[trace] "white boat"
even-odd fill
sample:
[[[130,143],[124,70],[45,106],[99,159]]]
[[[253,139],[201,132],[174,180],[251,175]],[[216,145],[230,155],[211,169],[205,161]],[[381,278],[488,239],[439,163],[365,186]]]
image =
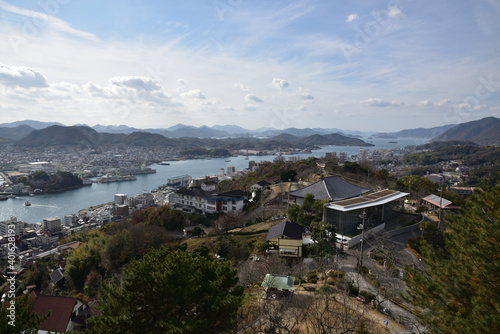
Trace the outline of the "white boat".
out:
[[[24,206],[31,206],[31,203],[28,201],[27,200],[24,204]]]

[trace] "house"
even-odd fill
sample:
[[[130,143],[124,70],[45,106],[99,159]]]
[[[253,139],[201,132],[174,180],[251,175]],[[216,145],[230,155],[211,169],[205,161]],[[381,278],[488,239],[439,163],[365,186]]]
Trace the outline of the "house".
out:
[[[205,214],[208,213],[225,213],[229,212],[240,211],[243,209],[246,196],[245,191],[237,190],[221,193],[207,189],[202,186],[198,187],[186,188],[181,188],[177,190],[169,196],[169,203],[171,208],[181,210],[185,212]]]
[[[80,300],[72,297],[50,296],[40,294],[36,292],[32,291],[30,297],[33,301],[31,312],[35,313],[40,316],[45,315],[50,312],[50,316],[40,324],[40,329],[43,330],[58,333],[62,333],[74,330],[82,326],[72,321],[87,308],[87,305]]]
[[[294,292],[293,288],[295,277],[283,275],[266,274],[266,275],[261,285],[264,289],[266,298],[270,298],[275,299],[282,297],[292,297]]]
[[[56,285],[60,285],[64,283],[65,279],[64,274],[64,270],[60,267],[56,269],[50,274],[50,278],[53,284]]]
[[[475,187],[463,187],[453,186],[448,189],[460,195],[464,198],[465,198],[471,195],[476,190],[481,188]]]
[[[252,185],[251,186],[250,188],[252,193],[256,192],[260,190],[261,191],[269,186],[270,186],[270,184],[269,182],[265,180],[262,180]]]
[[[337,176],[330,176],[322,179],[306,187],[290,192],[290,200],[301,206],[305,197],[309,193],[314,195],[315,200],[320,200],[337,201],[360,196],[365,193],[369,192],[371,190],[360,187],[348,182]]]
[[[435,195],[434,196],[433,194],[421,199],[426,202],[430,210],[439,210],[440,208],[444,210],[455,210],[460,208],[461,207],[455,205],[450,201],[446,199],[439,196]]]
[[[276,253],[280,256],[289,257],[302,257],[302,253],[304,242],[305,228],[295,222],[287,221],[283,221],[271,227],[266,237],[268,253]]]

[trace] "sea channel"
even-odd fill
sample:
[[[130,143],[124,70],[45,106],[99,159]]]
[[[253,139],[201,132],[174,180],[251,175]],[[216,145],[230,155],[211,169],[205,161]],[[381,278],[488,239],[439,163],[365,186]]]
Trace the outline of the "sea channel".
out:
[[[41,194],[36,196],[11,198],[0,202],[0,221],[8,220],[12,217],[17,217],[18,221],[33,223],[40,222],[45,218],[56,216],[61,218],[68,214],[77,213],[82,209],[114,201],[114,194],[120,193],[132,196],[155,189],[159,186],[167,183],[167,179],[177,176],[187,174],[194,178],[209,175],[217,175],[222,167],[226,171],[227,167],[234,166],[238,172],[248,167],[249,161],[272,161],[276,158],[274,154],[264,156],[250,156],[247,161],[245,156],[225,158],[199,159],[176,161],[169,161],[170,165],[154,165],[149,167],[155,168],[157,172],[153,174],[137,175],[137,181],[132,181],[109,183],[94,183],[90,186],[83,187],[78,189],[56,194]],[[396,140],[376,138],[374,139],[364,139],[368,142],[372,142],[375,146],[363,148],[371,150],[380,149],[395,149],[405,147],[409,145],[419,145],[425,143],[426,139],[414,138],[400,138]],[[300,158],[317,157],[324,157],[326,152],[346,152],[348,156],[359,154],[360,147],[346,146],[327,146],[309,153],[299,154]],[[32,206],[23,206],[28,199]],[[284,155],[286,160],[290,155]]]

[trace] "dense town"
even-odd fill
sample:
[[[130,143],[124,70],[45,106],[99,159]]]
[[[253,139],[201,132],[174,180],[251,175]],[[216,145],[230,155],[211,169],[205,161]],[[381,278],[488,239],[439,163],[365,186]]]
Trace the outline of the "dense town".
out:
[[[410,174],[421,166],[407,164],[407,155],[431,151],[414,147],[385,150],[360,150],[359,154],[350,156],[333,150],[323,157],[302,159],[297,155],[285,157],[279,152],[250,152],[254,154],[275,154],[274,161],[256,162],[248,158],[248,168],[240,171],[231,166],[215,175],[196,178],[186,175],[171,178],[154,190],[130,197],[117,192],[112,202],[88,208],[60,217],[40,217],[41,223],[31,224],[20,221],[15,217],[0,223],[2,257],[7,264],[14,253],[16,263],[8,269],[15,274],[25,294],[31,294],[35,300],[32,311],[40,315],[53,306],[47,296],[64,296],[76,301],[68,307],[70,316],[57,325],[47,321],[39,328],[58,332],[92,328],[81,316],[89,317],[95,312],[98,304],[94,291],[84,297],[68,297],[84,287],[74,284],[69,261],[72,253],[87,242],[85,235],[133,220],[143,219],[145,210],[173,210],[184,216],[177,223],[164,221],[169,237],[177,246],[204,252],[220,260],[228,259],[240,269],[240,283],[249,282],[248,291],[262,288],[264,300],[290,301],[312,294],[322,286],[346,286],[347,296],[360,303],[349,306],[349,312],[361,313],[367,324],[379,318],[391,332],[402,333],[424,330],[411,304],[397,296],[407,289],[403,281],[409,266],[423,270],[415,241],[418,236],[434,236],[444,226],[444,216],[456,215],[464,201],[477,187],[465,186],[469,167],[456,159],[429,166],[423,176]],[[36,175],[52,175],[64,171],[90,182],[127,182],[122,177],[155,172],[149,165],[183,158],[170,151],[149,151],[129,149],[101,151],[50,149],[35,153],[11,148],[2,155],[1,165],[9,168],[0,174],[3,180],[0,190],[4,197],[34,195],[43,191],[17,181]],[[237,251],[230,244],[243,235],[255,238],[253,247]],[[30,280],[37,262],[47,266],[40,282]],[[318,237],[318,225],[334,227],[335,239],[325,229],[321,233],[327,238]],[[239,328],[254,328],[246,317],[241,320]],[[358,328],[360,324],[351,319],[341,326]],[[262,320],[259,326],[274,326],[270,319]],[[281,316],[297,310],[288,305]],[[36,310],[36,300],[48,305]],[[10,246],[15,235],[15,253]],[[248,150],[234,153],[248,154]],[[436,168],[440,173],[429,173]],[[270,271],[269,265],[278,267]]]

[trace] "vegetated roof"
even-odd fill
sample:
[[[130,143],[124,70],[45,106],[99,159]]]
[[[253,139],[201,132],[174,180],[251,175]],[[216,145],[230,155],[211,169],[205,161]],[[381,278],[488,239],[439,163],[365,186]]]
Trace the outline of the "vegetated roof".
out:
[[[290,239],[294,239],[297,240],[302,239],[302,235],[304,232],[304,227],[294,222],[287,221],[283,221],[271,227],[267,235],[266,240],[268,240],[279,236],[284,235]]]
[[[362,195],[371,190],[360,187],[348,182],[337,176],[331,176],[318,181],[308,186],[290,193],[291,196],[303,198],[309,193],[313,194],[316,200],[322,200],[337,201]]]
[[[77,303],[77,299],[71,297],[49,296],[38,294],[36,294],[36,298],[33,304],[31,311],[41,316],[46,315],[50,310],[51,314],[45,321],[40,324],[40,329],[57,332],[65,332],[75,305]]]
[[[279,275],[267,274],[266,275],[261,285],[263,287],[280,289],[281,290],[293,290],[293,286],[295,278],[295,277],[283,275]]]

